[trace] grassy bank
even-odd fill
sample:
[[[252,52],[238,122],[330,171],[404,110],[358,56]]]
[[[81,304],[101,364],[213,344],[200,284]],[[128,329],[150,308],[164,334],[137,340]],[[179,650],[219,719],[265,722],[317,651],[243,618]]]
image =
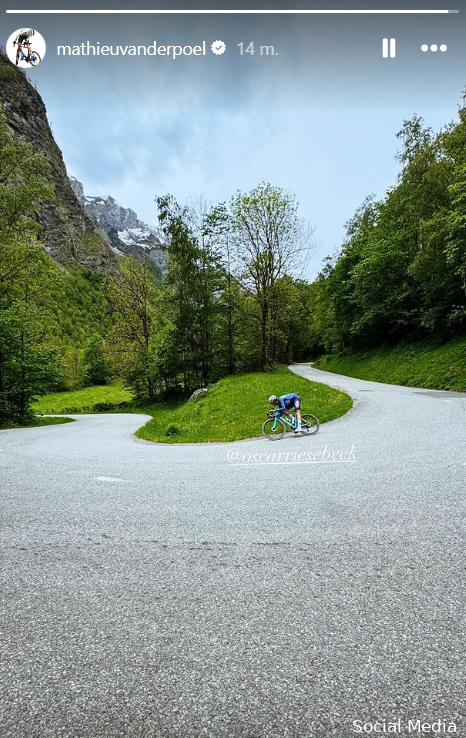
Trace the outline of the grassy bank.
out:
[[[260,435],[268,404],[268,397],[272,394],[282,394],[292,391],[298,392],[302,399],[304,412],[313,412],[322,423],[338,417],[349,411],[352,403],[348,395],[324,385],[309,381],[294,374],[284,367],[273,372],[248,374],[228,377],[210,387],[206,396],[186,402],[161,402],[147,407],[129,402],[119,411],[130,412],[144,412],[154,417],[136,434],[146,440],[171,443],[218,441],[231,441]],[[34,407],[35,411],[45,413],[95,412],[112,410],[114,405],[131,399],[131,395],[116,384],[48,395],[39,400]]]
[[[54,417],[36,417],[25,425],[23,424],[18,424],[0,425],[0,430],[4,430],[22,428],[40,427],[42,426],[57,425],[61,424],[74,422],[72,418]]]
[[[324,370],[373,381],[426,388],[466,391],[466,339],[457,339],[441,346],[435,347],[424,344],[401,345],[351,353],[346,355],[326,355],[314,365]]]
[[[199,399],[177,404],[170,403],[158,405],[152,409],[153,419],[137,432],[137,436],[146,440],[170,443],[199,442],[219,441],[223,442],[258,436],[268,408],[268,397],[272,394],[283,394],[293,391],[301,396],[303,409],[316,415],[322,423],[341,416],[349,410],[352,404],[351,399],[344,393],[324,385],[309,381],[292,373],[286,368],[280,368],[274,372],[266,373],[255,373],[224,378],[210,388],[207,394]]]
[[[38,414],[86,413],[101,412],[115,409],[115,405],[130,401],[132,397],[131,393],[123,389],[120,382],[116,382],[108,385],[95,386],[77,390],[52,393],[40,398],[33,406],[33,410]]]

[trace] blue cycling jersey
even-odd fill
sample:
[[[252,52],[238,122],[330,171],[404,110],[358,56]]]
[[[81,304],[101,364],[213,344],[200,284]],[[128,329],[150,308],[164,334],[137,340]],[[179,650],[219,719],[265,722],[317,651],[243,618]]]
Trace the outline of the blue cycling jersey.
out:
[[[289,393],[279,397],[278,400],[278,409],[281,411],[287,410],[291,408],[300,409],[300,397],[295,393]]]

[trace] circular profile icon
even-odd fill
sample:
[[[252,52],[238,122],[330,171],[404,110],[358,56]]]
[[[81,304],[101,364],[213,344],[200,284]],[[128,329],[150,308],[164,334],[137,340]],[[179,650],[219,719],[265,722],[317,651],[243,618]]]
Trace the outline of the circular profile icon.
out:
[[[28,68],[38,66],[45,56],[46,50],[46,44],[42,35],[36,30],[29,28],[21,28],[10,35],[7,42],[6,49],[8,57],[12,63],[19,67]]]

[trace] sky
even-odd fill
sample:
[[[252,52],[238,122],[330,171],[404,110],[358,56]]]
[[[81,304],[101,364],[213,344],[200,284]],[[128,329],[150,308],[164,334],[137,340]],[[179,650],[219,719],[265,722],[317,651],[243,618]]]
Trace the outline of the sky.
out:
[[[156,223],[154,197],[171,192],[181,203],[200,196],[214,203],[228,200],[235,191],[246,191],[265,180],[297,194],[301,215],[314,225],[315,252],[305,275],[313,278],[326,255],[334,253],[344,239],[344,225],[369,193],[380,197],[395,183],[398,171],[396,134],[404,120],[417,113],[436,131],[454,118],[466,83],[465,13],[442,15],[254,15],[38,14],[5,14],[2,29],[5,39],[18,28],[31,27],[43,33],[48,48],[43,63],[27,74],[43,97],[56,141],[61,148],[69,172],[83,182],[87,195],[111,195],[123,206],[132,208],[148,223]],[[208,44],[206,57],[57,57],[58,44],[102,44]],[[461,8],[456,0],[398,3],[391,7],[430,8]],[[66,8],[128,8],[129,2],[95,2],[91,5],[67,3]],[[382,38],[397,38],[397,57],[382,59]],[[216,39],[226,42],[226,54],[215,56],[209,48]],[[448,52],[421,52],[423,44],[447,44]],[[239,43],[254,42],[256,54],[240,56]],[[288,3],[254,3],[254,8],[294,7]],[[260,56],[260,45],[274,45],[275,55]],[[387,8],[391,3],[359,3],[357,7]],[[2,10],[15,9],[15,2],[2,0]],[[61,8],[63,4],[47,0],[45,8]],[[293,5],[300,9],[313,7],[311,2]],[[223,7],[202,1],[202,8]],[[165,8],[167,1],[146,6]],[[133,6],[145,9],[145,0]],[[238,10],[242,3],[229,3]]]

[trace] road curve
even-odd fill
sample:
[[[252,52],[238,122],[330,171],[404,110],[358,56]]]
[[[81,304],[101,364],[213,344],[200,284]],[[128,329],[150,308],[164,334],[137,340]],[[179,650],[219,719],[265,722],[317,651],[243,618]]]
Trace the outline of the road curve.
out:
[[[298,365],[292,369],[303,376],[345,389],[355,400],[353,409],[311,438],[287,438],[275,444],[261,438],[232,444],[164,445],[137,442],[132,435],[146,417],[131,415],[78,416],[74,424],[0,432],[0,466],[2,519],[2,736],[21,738],[204,738],[343,738],[354,735],[352,720],[456,720],[459,735],[465,730],[464,667],[464,551],[466,396],[362,381]]]

